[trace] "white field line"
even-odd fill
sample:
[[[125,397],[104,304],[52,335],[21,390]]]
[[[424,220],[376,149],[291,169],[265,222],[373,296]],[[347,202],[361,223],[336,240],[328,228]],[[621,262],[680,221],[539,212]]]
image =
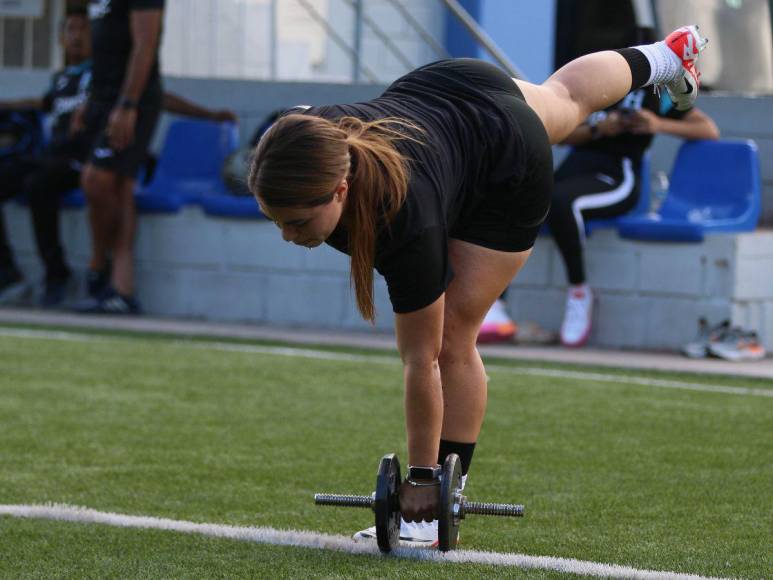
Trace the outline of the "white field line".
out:
[[[382,556],[374,542],[357,543],[347,536],[338,536],[307,531],[279,530],[267,527],[243,527],[142,516],[125,515],[60,504],[42,505],[0,505],[0,515],[28,518],[108,525],[117,527],[164,530],[276,545],[328,550],[360,555]],[[610,578],[703,580],[703,576],[665,571],[643,570],[624,566],[548,556],[530,556],[522,554],[459,550],[443,553],[438,551],[418,548],[398,548],[385,557],[426,561],[448,564],[471,563],[508,567],[549,570],[580,575]]]
[[[567,371],[534,367],[511,367],[499,365],[486,365],[487,371],[523,375],[529,375],[571,380],[584,380],[609,383],[619,383],[660,388],[773,398],[773,389],[764,389],[749,387],[739,387],[658,379],[652,378],[581,371]],[[353,354],[292,347],[276,347],[220,342],[208,342],[173,340],[173,344],[187,348],[284,356],[357,363],[367,362],[379,364],[394,365],[400,364],[399,358],[392,356],[368,355]],[[108,337],[62,331],[30,330],[24,329],[0,328],[0,336],[82,342],[133,340],[114,337]]]

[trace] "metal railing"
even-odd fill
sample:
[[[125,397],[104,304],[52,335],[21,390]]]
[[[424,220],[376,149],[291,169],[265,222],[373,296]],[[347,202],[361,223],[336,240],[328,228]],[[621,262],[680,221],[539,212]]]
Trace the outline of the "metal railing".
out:
[[[347,54],[352,59],[351,78],[354,83],[361,82],[363,76],[370,82],[383,82],[374,69],[363,60],[363,33],[369,32],[378,40],[385,51],[393,57],[408,72],[424,63],[412,59],[384,29],[372,18],[365,13],[363,0],[339,0],[352,10],[353,25],[354,32],[350,41],[308,0],[281,0],[293,1],[304,10],[308,17],[320,26],[331,42]],[[521,72],[457,0],[437,0],[468,31],[476,42],[512,77],[525,78]],[[383,0],[391,6],[423,46],[427,47],[437,60],[451,56],[443,45],[413,14],[404,0]],[[271,62],[271,77],[276,79],[278,70],[277,59],[278,52],[277,25],[277,0],[271,0],[271,30],[270,34]]]

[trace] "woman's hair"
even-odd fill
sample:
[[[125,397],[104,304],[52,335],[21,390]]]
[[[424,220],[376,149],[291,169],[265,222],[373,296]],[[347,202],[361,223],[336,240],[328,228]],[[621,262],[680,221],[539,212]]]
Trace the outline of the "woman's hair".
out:
[[[418,128],[410,123],[394,118],[365,122],[353,117],[344,117],[335,122],[311,115],[291,114],[281,118],[264,134],[255,151],[248,178],[248,186],[253,195],[267,207],[313,207],[329,203],[342,179],[346,178],[350,188],[344,216],[349,234],[348,244],[351,255],[351,276],[359,311],[364,318],[372,322],[376,319],[373,298],[373,274],[376,242],[379,229],[389,223],[403,204],[407,193],[409,171],[407,158],[394,147],[394,141],[405,138],[416,140],[402,130]]]

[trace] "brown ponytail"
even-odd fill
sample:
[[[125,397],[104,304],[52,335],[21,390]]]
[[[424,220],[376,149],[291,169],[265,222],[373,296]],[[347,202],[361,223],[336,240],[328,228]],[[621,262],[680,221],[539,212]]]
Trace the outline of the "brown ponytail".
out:
[[[409,171],[407,158],[395,148],[394,141],[405,138],[417,140],[405,133],[403,129],[419,129],[408,122],[391,118],[365,122],[353,117],[343,117],[336,123],[319,117],[291,114],[280,119],[262,138],[255,152],[248,179],[249,190],[266,206],[284,206],[311,207],[329,202],[333,191],[345,176],[349,182],[349,193],[345,211],[351,257],[351,276],[359,311],[366,320],[375,321],[373,278],[376,241],[379,229],[392,220],[402,205],[407,194]]]

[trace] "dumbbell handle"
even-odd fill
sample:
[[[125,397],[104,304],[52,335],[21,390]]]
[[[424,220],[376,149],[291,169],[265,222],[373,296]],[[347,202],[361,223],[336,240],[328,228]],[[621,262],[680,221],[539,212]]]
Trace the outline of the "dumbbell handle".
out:
[[[324,505],[350,507],[373,508],[375,500],[374,496],[348,495],[319,493],[314,495],[315,504],[320,505]]]
[[[463,514],[491,515],[515,517],[524,517],[524,505],[496,503],[491,503],[467,501],[461,503]]]
[[[522,517],[524,514],[524,506],[520,505],[482,502],[477,502],[463,500],[461,504],[462,514],[490,515],[516,517]],[[374,502],[374,496],[330,494],[319,493],[314,496],[315,504],[320,505],[325,505],[347,507],[373,508]]]

